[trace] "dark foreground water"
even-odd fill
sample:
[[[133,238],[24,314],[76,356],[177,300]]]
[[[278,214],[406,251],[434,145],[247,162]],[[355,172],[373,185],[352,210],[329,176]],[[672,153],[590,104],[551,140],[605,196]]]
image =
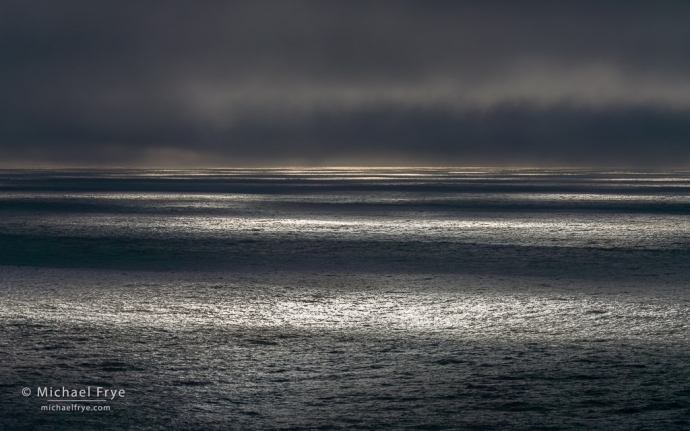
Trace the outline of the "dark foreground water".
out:
[[[83,430],[157,429],[212,430],[241,429],[562,429],[655,430],[690,430],[690,172],[621,172],[518,170],[407,169],[403,170],[0,171],[0,429]],[[59,390],[59,396],[40,393],[45,388]],[[107,400],[94,391],[109,389]],[[91,387],[90,397],[77,394]]]

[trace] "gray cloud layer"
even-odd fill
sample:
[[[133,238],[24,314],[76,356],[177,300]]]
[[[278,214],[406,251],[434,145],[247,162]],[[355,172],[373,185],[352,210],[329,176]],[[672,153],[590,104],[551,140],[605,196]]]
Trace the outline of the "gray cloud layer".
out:
[[[228,165],[361,164],[689,166],[690,158],[690,2],[433,2],[281,1],[265,2],[24,2],[0,3],[0,165],[37,164],[92,165]]]

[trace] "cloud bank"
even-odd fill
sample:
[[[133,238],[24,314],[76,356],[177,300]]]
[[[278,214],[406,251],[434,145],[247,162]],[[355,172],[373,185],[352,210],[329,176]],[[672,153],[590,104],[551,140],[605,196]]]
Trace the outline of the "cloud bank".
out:
[[[496,165],[690,167],[690,3],[684,2],[585,2],[285,1],[238,2],[3,2],[0,9],[0,165],[131,166],[411,165]]]

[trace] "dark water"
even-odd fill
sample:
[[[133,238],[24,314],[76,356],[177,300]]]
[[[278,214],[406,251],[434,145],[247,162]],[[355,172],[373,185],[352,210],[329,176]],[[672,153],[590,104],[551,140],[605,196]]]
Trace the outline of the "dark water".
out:
[[[0,429],[83,430],[100,429],[556,429],[659,430],[690,429],[690,171],[608,172],[603,171],[450,169],[342,170],[94,171],[0,171]],[[125,389],[125,395],[108,401],[92,396],[89,403],[36,395],[39,387]],[[41,406],[107,405],[111,411],[41,411]]]

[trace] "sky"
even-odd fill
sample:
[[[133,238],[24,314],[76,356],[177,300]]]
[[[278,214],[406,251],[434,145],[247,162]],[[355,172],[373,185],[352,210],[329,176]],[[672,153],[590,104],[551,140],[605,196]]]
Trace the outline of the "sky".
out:
[[[62,1],[4,0],[0,6],[0,167],[39,166],[229,167],[292,166],[496,166],[690,168],[690,1],[473,1],[240,1]]]

